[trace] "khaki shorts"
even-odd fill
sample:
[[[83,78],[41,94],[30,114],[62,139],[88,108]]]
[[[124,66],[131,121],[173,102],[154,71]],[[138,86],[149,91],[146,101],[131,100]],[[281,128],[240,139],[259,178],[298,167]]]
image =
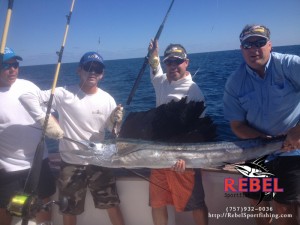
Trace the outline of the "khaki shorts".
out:
[[[159,208],[168,205],[174,205],[175,209],[179,212],[184,211],[190,211],[198,209],[205,207],[204,194],[201,173],[200,169],[189,169],[184,172],[180,174],[176,172],[169,169],[151,169],[150,184],[150,203],[151,207],[155,208]]]
[[[60,173],[58,181],[59,193],[60,198],[63,197],[68,197],[68,206],[67,210],[62,213],[77,215],[81,214],[84,210],[84,205],[86,193],[88,187],[93,197],[95,207],[101,209],[106,209],[111,208],[117,206],[120,202],[116,186],[116,180],[112,170],[107,168],[91,165],[75,165],[62,162],[61,167]]]

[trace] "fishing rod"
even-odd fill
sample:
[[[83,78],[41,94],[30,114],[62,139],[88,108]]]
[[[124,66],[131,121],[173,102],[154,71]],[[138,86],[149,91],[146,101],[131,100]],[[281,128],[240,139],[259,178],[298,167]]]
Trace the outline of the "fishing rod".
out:
[[[1,41],[0,52],[0,69],[2,68],[4,53],[7,40],[8,32],[10,24],[11,17],[12,13],[12,11],[14,0],[9,0],[8,3],[7,13],[5,22],[4,27],[3,33]]]
[[[129,105],[132,100],[133,97],[139,84],[142,77],[142,75],[143,75],[147,65],[148,65],[148,59],[151,55],[152,51],[148,51],[148,53],[146,57],[144,58],[144,62],[140,70],[133,86],[127,100],[126,104]],[[154,42],[158,40],[161,34],[170,11],[171,11],[171,9],[175,0],[172,0],[172,1],[166,14],[163,21],[158,30],[155,36],[154,41]]]
[[[10,203],[10,207],[13,210],[8,210],[13,214],[19,216],[21,215],[23,219],[22,220],[22,225],[27,225],[30,218],[34,217],[34,216],[37,211],[33,209],[32,204],[35,204],[37,199],[36,195],[37,187],[39,182],[40,172],[42,166],[42,162],[44,153],[45,137],[46,130],[51,111],[52,104],[55,90],[60,69],[62,58],[67,36],[72,13],[74,8],[75,0],[72,0],[71,7],[69,13],[66,17],[67,17],[67,21],[65,31],[61,48],[58,54],[58,60],[54,76],[51,92],[50,98],[48,103],[47,108],[45,120],[42,131],[42,136],[35,153],[31,168],[25,184],[24,191],[24,195],[20,195],[14,196],[17,198],[27,196],[23,203],[22,207],[15,207],[14,202],[14,197]],[[14,212],[15,208],[23,211],[21,212]]]
[[[45,120],[43,127],[42,133],[42,137],[37,149],[36,152],[39,156],[37,156],[37,160],[36,161],[40,162],[42,158],[44,150],[44,142],[46,130],[51,112],[52,102],[53,102],[54,94],[57,82],[61,64],[64,48],[69,28],[70,21],[74,6],[76,0],[72,0],[71,8],[69,14],[65,17],[67,17],[67,22],[63,40],[61,48],[59,52],[58,53],[58,61],[55,72],[54,77],[53,83],[52,85],[50,98],[47,107],[46,115]],[[35,176],[31,177],[30,175],[25,185],[24,191],[27,192],[31,192],[31,191],[36,189],[37,184]],[[33,164],[34,165],[35,163],[35,158]]]
[[[198,67],[198,68],[193,75],[192,78],[194,78],[199,71],[200,69],[200,67]]]
[[[100,37],[99,35],[98,42],[98,46],[97,53],[99,53],[100,49]]]

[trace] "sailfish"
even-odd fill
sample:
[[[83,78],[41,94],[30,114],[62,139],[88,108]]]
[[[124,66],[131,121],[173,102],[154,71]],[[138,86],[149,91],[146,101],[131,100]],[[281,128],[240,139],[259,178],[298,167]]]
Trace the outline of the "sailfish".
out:
[[[225,141],[215,141],[216,137],[216,126],[210,116],[201,116],[205,109],[204,102],[197,102],[191,101],[187,103],[185,97],[179,101],[174,101],[146,111],[130,113],[122,125],[118,138],[113,139],[109,139],[101,143],[92,143],[88,141],[76,141],[86,149],[63,152],[66,154],[75,154],[79,156],[88,163],[105,167],[118,168],[122,167],[127,168],[169,168],[175,164],[179,158],[186,161],[186,168],[221,168],[228,163],[232,164],[257,158],[280,149],[284,138],[274,139],[258,139],[243,140],[231,142]]]

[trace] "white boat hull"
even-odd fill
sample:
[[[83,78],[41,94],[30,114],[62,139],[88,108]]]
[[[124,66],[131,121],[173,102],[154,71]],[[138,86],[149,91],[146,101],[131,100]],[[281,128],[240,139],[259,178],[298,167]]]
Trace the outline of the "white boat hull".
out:
[[[243,197],[225,197],[224,188],[224,178],[230,177],[235,179],[241,176],[235,173],[228,173],[204,170],[203,173],[203,182],[209,214],[209,224],[217,225],[232,224],[237,224],[250,225],[255,224],[254,218],[240,218],[236,217],[232,218],[212,218],[211,215],[219,213],[220,214],[227,213],[225,212],[231,209],[225,207],[244,207],[249,206],[249,202],[247,198]],[[121,201],[121,205],[120,206],[124,217],[126,225],[153,225],[151,212],[151,208],[148,203],[149,199],[149,183],[141,178],[135,177],[118,177],[117,182],[118,190]],[[90,193],[88,193],[85,205],[85,212],[77,217],[77,225],[111,225],[106,210],[95,209]],[[177,213],[174,210],[172,206],[168,207],[169,217],[169,221],[168,225],[192,225],[194,224],[191,212]],[[53,225],[63,225],[62,216],[58,211],[58,207],[54,206],[53,209]],[[14,223],[20,225],[21,223],[19,218],[15,218]],[[57,200],[57,193],[53,198]],[[29,224],[33,225],[36,223],[32,222]]]

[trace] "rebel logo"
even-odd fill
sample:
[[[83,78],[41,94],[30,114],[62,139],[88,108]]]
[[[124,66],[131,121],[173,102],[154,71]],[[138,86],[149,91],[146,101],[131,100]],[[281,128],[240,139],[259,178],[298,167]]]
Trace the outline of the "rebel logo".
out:
[[[233,167],[240,173],[246,177],[244,177],[237,180],[232,178],[225,178],[224,183],[224,192],[260,192],[260,197],[258,201],[257,205],[266,197],[274,197],[276,193],[285,191],[279,187],[278,182],[278,178],[274,177],[274,174],[270,173],[268,169],[266,168],[264,162],[267,156],[256,159],[256,160],[252,162],[247,162],[243,164],[237,164]]]

